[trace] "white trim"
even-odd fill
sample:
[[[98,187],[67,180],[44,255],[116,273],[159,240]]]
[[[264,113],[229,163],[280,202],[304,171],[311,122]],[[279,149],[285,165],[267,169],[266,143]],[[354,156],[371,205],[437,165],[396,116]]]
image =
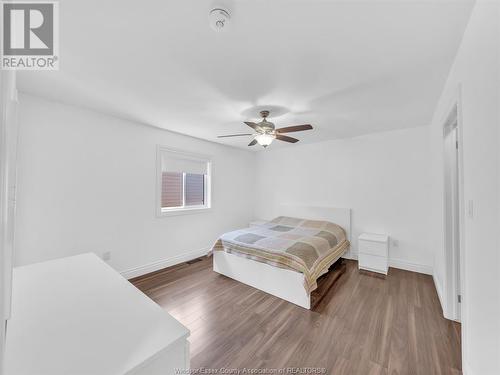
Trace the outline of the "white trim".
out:
[[[475,374],[471,369],[468,363],[463,359],[462,362],[462,375],[471,375]]]
[[[358,253],[356,249],[356,251],[351,247],[349,251],[345,253],[342,257],[344,259],[354,260],[357,261],[358,259]]]
[[[126,270],[121,271],[120,274],[127,279],[130,279],[136,277],[162,269],[176,265],[196,258],[207,255],[210,249],[204,249],[191,251],[178,255],[153,262]]]
[[[161,209],[160,213],[158,213],[157,217],[159,218],[189,214],[194,214],[211,211],[212,210],[210,207],[200,206],[197,206],[193,207],[179,208],[165,209]]]
[[[433,267],[429,265],[425,265],[420,263],[416,263],[400,259],[394,259],[388,258],[389,267],[394,268],[425,274],[429,275],[433,275]],[[358,251],[351,248],[350,254],[346,253],[343,257],[345,259],[358,260]]]
[[[0,269],[0,289],[0,323],[2,327],[0,331],[0,340],[3,340],[5,321],[10,318],[12,297],[12,269],[15,240],[17,169],[17,149],[19,141],[18,107],[18,93],[16,87],[16,72],[2,71],[0,77],[0,190]],[[0,367],[2,364],[2,355],[3,341],[0,345]]]
[[[442,122],[443,124],[443,181],[446,181],[446,138],[452,131],[456,131],[454,142],[457,142],[458,148],[456,157],[457,179],[457,186],[453,186],[458,190],[458,207],[452,207],[458,210],[458,227],[459,237],[458,239],[459,255],[458,261],[454,252],[450,250],[450,246],[453,249],[456,244],[450,245],[447,241],[447,194],[453,194],[454,191],[448,192],[446,189],[446,182],[443,183],[443,242],[444,266],[443,295],[446,304],[442,305],[444,318],[453,320],[462,319],[462,312],[464,296],[464,272],[463,263],[464,235],[465,231],[464,226],[464,198],[462,136],[461,95],[461,88],[459,84],[445,117]],[[455,237],[454,223],[452,222],[450,230],[453,238]],[[462,295],[462,304],[458,304],[457,297],[459,293]],[[457,285],[457,281],[458,273],[460,278],[460,285]],[[460,269],[457,273],[457,260],[460,265]],[[451,220],[455,219],[455,213],[452,213]]]
[[[168,146],[164,146],[159,144],[157,146],[159,151],[163,151],[178,154],[182,156],[190,159],[199,161],[203,162],[212,160],[210,156],[206,154],[202,154],[185,150],[174,148]]]
[[[432,266],[427,265],[419,263],[416,263],[400,259],[393,259],[389,258],[389,267],[397,268],[400,269],[419,273],[424,274],[431,275],[433,274],[433,270]]]
[[[462,364],[463,374],[470,374],[474,373],[470,370],[468,359],[468,312],[467,298],[465,285],[467,276],[466,272],[465,261],[466,242],[465,241],[466,226],[465,213],[464,215],[465,199],[464,159],[463,146],[464,146],[462,102],[463,90],[462,83],[458,83],[456,99],[457,107],[457,122],[459,149],[458,152],[459,179],[459,196],[460,204],[462,208],[459,213],[460,248],[460,287],[461,295],[460,312],[461,334],[461,342]]]
[[[442,307],[443,315],[446,319],[452,319],[447,316],[447,315],[444,302],[446,301],[443,298],[443,291],[442,284],[435,274],[433,274],[433,280],[438,297],[441,307]]]

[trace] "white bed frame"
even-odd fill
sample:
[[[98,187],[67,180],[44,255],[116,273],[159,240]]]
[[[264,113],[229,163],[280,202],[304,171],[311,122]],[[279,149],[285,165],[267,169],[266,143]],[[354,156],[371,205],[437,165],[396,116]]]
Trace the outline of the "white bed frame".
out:
[[[304,274],[294,271],[275,267],[249,259],[221,251],[215,251],[213,254],[213,267],[214,271],[241,282],[300,306],[310,310],[311,302],[310,295],[305,292],[304,285]],[[339,224],[346,232],[347,238],[350,242],[351,236],[351,209],[342,208],[301,206],[290,205],[280,205],[275,216],[288,216],[316,220],[324,220]],[[348,257],[347,252],[344,257]]]

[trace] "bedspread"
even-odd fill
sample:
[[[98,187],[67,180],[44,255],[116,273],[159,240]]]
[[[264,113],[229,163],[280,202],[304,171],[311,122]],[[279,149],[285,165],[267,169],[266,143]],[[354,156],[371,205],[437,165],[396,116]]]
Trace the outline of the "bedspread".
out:
[[[311,220],[281,216],[262,225],[229,232],[222,235],[213,246],[212,251],[223,251],[245,257],[277,267],[293,270],[304,274],[304,286],[308,294],[317,287],[316,280],[323,274],[327,272],[330,266],[340,258],[348,249],[350,245],[343,228],[336,224],[326,221]]]

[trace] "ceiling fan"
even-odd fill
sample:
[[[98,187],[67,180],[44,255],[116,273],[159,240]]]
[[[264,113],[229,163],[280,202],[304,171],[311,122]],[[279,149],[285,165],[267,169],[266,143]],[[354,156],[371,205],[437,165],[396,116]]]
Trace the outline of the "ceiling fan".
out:
[[[217,136],[219,138],[245,136],[253,136],[254,138],[247,146],[252,146],[258,143],[264,147],[264,148],[270,145],[274,139],[291,143],[295,143],[299,141],[298,139],[284,135],[282,133],[287,133],[307,130],[314,129],[310,124],[298,125],[275,129],[275,125],[273,123],[266,120],[270,112],[266,110],[259,112],[263,120],[258,123],[244,121],[244,123],[256,131],[254,133],[250,133],[226,135]]]

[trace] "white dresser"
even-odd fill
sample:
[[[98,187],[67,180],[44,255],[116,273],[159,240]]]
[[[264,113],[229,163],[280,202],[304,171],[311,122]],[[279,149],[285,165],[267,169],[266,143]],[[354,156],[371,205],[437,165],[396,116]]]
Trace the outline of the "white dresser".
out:
[[[173,375],[177,369],[189,369],[189,330],[182,325],[165,311],[95,255],[91,253],[15,268],[13,273],[12,318],[8,321],[6,344],[6,375],[146,375]]]
[[[362,233],[358,239],[358,261],[359,269],[362,269],[387,275],[388,269],[389,236],[385,234],[380,234]]]

